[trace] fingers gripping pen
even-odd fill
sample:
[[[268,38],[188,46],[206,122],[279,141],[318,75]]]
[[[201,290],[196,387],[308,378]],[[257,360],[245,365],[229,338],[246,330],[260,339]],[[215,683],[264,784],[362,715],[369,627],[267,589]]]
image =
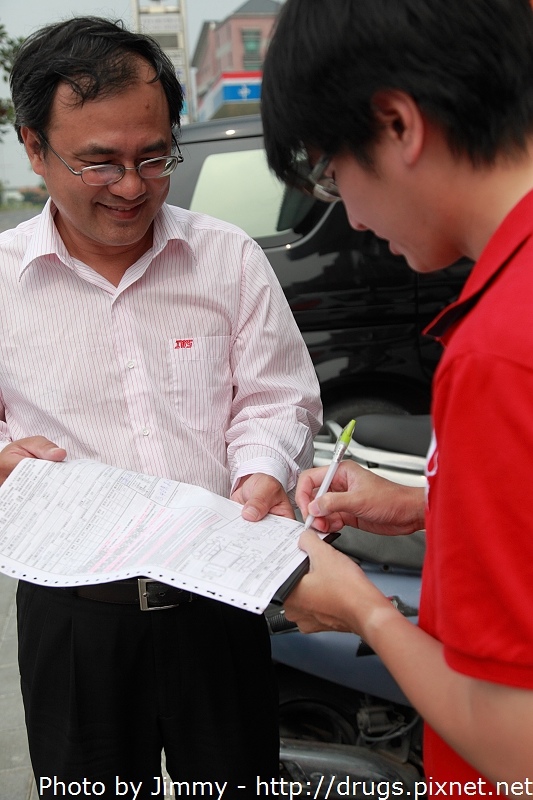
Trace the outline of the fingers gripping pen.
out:
[[[351,420],[345,427],[337,440],[333,454],[332,461],[327,471],[315,497],[317,499],[327,492],[340,463],[343,459],[345,453],[350,443],[356,422],[355,420]],[[315,518],[311,513],[305,519],[304,530],[306,530],[312,525]]]

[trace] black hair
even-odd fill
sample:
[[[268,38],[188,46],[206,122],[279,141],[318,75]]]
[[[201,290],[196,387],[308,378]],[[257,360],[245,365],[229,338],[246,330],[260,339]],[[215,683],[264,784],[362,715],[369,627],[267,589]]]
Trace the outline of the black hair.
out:
[[[422,113],[442,129],[453,154],[467,156],[474,165],[492,164],[500,153],[512,154],[525,148],[533,127],[533,11],[528,0],[317,0],[287,0],[279,15],[265,61],[262,88],[262,114],[269,167],[284,181],[297,182],[297,164],[303,148],[312,147],[329,156],[346,149],[352,152],[361,164],[371,167],[373,146],[378,140],[380,131],[372,101],[379,90],[392,89],[408,93],[417,103]]]
[[[92,16],[84,16],[45,26],[26,39],[16,55],[10,77],[11,92],[15,111],[15,129],[21,142],[20,126],[26,126],[46,134],[57,86],[66,82],[76,95],[80,104],[117,93],[136,83],[138,77],[139,57],[154,68],[154,82],[160,80],[169,105],[169,121],[174,141],[174,131],[179,129],[184,96],[173,64],[153,38],[128,31],[120,21],[114,21]]]

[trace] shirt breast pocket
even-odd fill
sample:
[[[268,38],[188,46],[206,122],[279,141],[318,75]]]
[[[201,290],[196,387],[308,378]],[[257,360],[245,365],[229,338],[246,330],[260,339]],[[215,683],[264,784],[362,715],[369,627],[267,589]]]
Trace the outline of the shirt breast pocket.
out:
[[[233,392],[233,383],[229,360],[230,336],[214,336],[210,337],[198,337],[170,340],[169,352],[172,396],[177,414],[185,425],[192,429],[206,431],[219,430],[226,427],[229,419]]]

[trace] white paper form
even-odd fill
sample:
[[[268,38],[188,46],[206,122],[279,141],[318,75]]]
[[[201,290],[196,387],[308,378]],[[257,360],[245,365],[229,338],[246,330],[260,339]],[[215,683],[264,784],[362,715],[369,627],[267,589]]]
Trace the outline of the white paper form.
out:
[[[92,461],[82,460],[58,463],[35,459],[24,459],[0,488],[0,571],[13,577],[44,585],[62,587],[94,584],[141,576],[145,576],[258,613],[264,610],[278,588],[306,558],[297,545],[302,523],[272,515],[258,522],[248,522],[241,517],[241,505],[196,486],[140,474]]]

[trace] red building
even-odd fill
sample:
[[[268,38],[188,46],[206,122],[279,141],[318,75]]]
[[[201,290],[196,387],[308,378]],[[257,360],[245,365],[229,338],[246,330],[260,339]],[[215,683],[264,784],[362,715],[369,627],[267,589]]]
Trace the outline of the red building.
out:
[[[249,0],[221,22],[213,21],[204,22],[191,63],[196,72],[196,87],[197,119],[204,120],[258,112],[263,61],[269,42],[274,22],[282,4],[273,0]]]

